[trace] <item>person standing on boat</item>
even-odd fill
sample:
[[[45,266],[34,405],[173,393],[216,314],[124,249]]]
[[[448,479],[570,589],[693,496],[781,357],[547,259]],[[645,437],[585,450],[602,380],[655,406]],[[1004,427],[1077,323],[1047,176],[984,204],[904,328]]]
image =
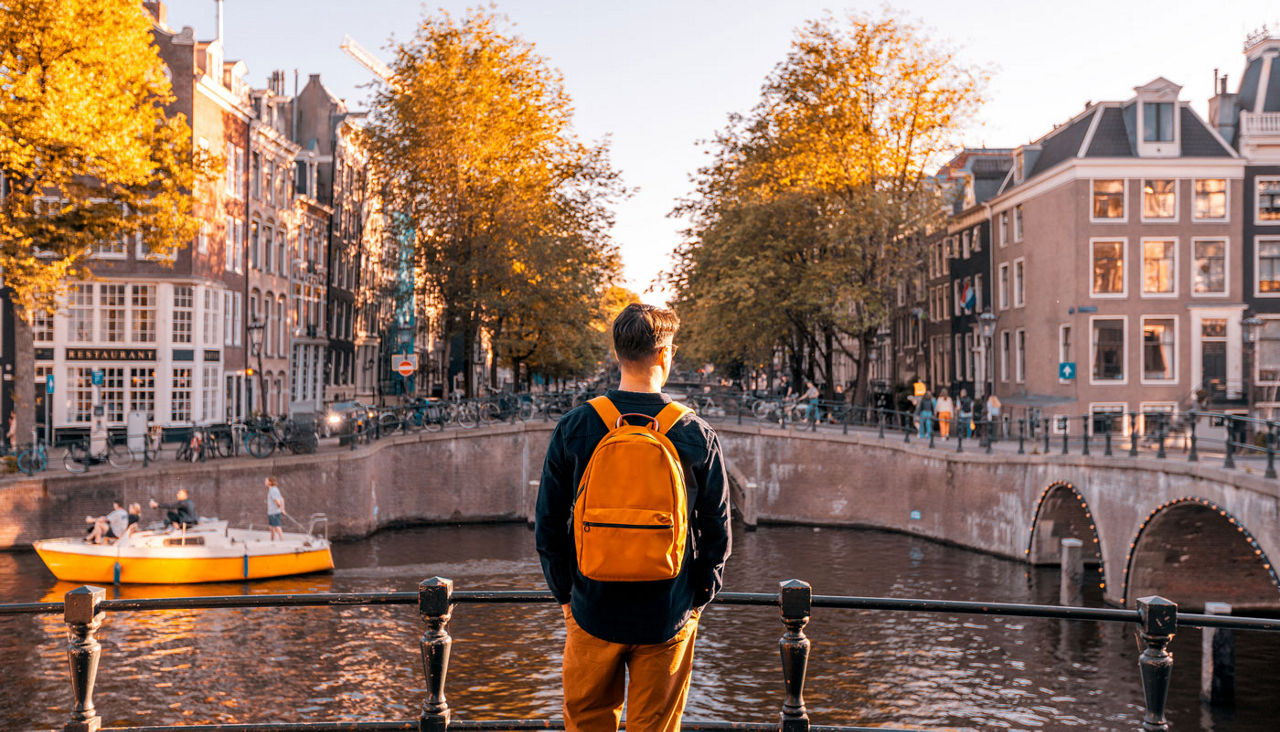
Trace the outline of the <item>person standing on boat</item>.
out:
[[[152,509],[161,508],[167,511],[165,523],[166,529],[173,525],[186,526],[195,526],[198,522],[198,515],[186,489],[179,489],[176,494],[177,502],[170,504],[161,504],[153,499],[149,502]]]
[[[267,497],[267,517],[271,540],[283,540],[282,521],[284,510],[284,500],[278,486],[275,476],[270,476],[265,479],[265,484],[268,490]]]

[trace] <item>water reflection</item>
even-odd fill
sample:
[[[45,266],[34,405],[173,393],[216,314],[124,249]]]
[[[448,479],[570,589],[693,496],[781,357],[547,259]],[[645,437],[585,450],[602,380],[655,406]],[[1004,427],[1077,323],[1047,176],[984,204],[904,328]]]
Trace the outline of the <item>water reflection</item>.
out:
[[[1142,712],[1132,627],[1014,618],[819,609],[807,629],[814,647],[806,696],[814,723],[904,726],[955,729],[1133,729]],[[96,702],[108,724],[221,723],[414,717],[425,694],[417,642],[424,628],[412,607],[127,612],[109,616],[100,635],[104,648]],[[904,536],[866,531],[772,527],[738,534],[728,574],[729,590],[773,592],[787,576],[808,579],[819,593],[1052,603],[1058,590],[1056,573]],[[346,591],[413,590],[420,579],[438,574],[455,578],[456,588],[543,589],[530,533],[521,525],[405,529],[334,547],[334,573],[242,584],[122,589],[122,596]],[[455,638],[448,688],[450,702],[460,719],[559,716],[559,658],[564,636],[557,609],[550,605],[463,605],[456,608],[451,630]],[[782,629],[775,608],[711,607],[701,625],[688,718],[775,721],[782,697],[777,645]],[[5,729],[61,726],[70,700],[65,663],[65,629],[57,616],[0,618],[0,663],[8,670],[0,692],[0,719]],[[1200,633],[1187,631],[1176,637],[1172,720],[1183,730],[1274,730],[1270,701],[1280,689],[1268,663],[1280,648],[1275,636],[1238,632],[1238,707],[1233,715],[1202,710],[1197,700]],[[32,554],[0,554],[0,601],[55,600],[74,585],[56,583]],[[1095,576],[1091,605],[1100,602]]]

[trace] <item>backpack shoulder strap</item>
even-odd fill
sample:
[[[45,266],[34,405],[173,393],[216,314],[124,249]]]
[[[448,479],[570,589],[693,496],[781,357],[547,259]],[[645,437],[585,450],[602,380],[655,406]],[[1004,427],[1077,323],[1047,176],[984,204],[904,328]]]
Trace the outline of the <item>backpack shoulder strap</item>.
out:
[[[605,396],[600,396],[587,401],[595,410],[605,424],[607,429],[611,431],[617,427],[621,414],[614,404]]]
[[[691,414],[694,410],[682,404],[673,401],[665,406],[655,418],[658,423],[658,430],[660,434],[665,434],[683,417],[687,414]]]

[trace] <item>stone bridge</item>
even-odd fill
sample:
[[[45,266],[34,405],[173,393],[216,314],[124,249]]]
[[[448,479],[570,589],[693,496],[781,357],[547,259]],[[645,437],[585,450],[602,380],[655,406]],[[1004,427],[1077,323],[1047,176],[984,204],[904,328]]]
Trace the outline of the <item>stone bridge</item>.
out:
[[[1248,470],[1226,470],[1211,464],[1125,457],[987,454],[934,449],[872,434],[807,433],[719,424],[734,493],[735,510],[748,526],[766,522],[869,527],[905,532],[1037,564],[1056,563],[1060,538],[1077,537],[1100,570],[1107,601],[1132,606],[1135,598],[1157,593],[1198,609],[1207,601],[1225,601],[1240,609],[1280,609],[1280,584],[1270,558],[1280,556],[1280,483]],[[358,537],[388,526],[436,522],[528,520],[532,514],[541,463],[552,425],[535,422],[471,430],[392,437],[356,450],[258,460],[248,458],[71,476],[51,471],[35,478],[0,482],[0,548],[29,546],[34,539],[82,532],[84,515],[104,513],[112,498],[172,500],[174,490],[187,487],[201,512],[242,524],[263,523],[263,476],[276,475],[294,513],[326,512],[335,536]]]

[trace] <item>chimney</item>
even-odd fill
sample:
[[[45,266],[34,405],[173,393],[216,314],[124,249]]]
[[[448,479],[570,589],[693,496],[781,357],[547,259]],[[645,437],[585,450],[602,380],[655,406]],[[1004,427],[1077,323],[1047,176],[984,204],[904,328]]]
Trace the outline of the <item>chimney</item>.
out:
[[[215,0],[216,14],[216,35],[215,40],[221,42],[223,39],[223,0]]]
[[[1209,101],[1209,124],[1230,144],[1234,146],[1236,142],[1236,130],[1239,117],[1239,111],[1237,101],[1237,94],[1227,92],[1227,75],[1218,76],[1215,69],[1216,85],[1216,93]]]

